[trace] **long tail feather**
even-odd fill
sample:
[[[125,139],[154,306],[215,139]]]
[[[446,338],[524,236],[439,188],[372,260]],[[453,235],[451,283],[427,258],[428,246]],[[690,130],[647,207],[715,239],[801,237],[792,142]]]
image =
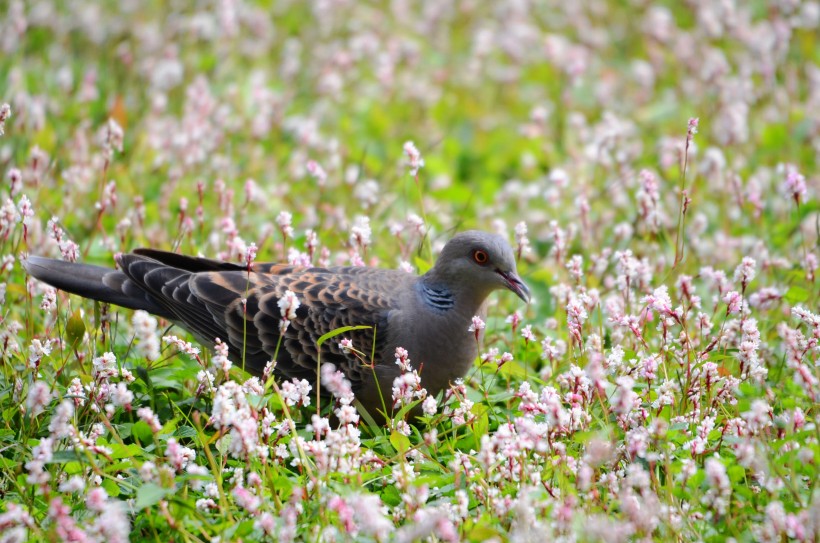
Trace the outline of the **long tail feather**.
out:
[[[132,281],[123,272],[99,266],[69,262],[36,256],[30,256],[21,263],[30,275],[61,290],[84,297],[132,309],[141,309],[162,317],[169,318],[174,317],[164,307],[156,302],[151,295]]]

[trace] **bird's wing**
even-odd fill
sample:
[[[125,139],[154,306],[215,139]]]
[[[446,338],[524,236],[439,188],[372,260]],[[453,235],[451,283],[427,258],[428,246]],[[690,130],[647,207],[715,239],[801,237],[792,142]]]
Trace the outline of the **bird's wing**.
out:
[[[372,369],[364,365],[371,362],[371,352],[376,352],[377,364],[387,330],[389,312],[398,308],[401,289],[414,279],[412,275],[397,271],[361,267],[341,268],[303,268],[286,265],[255,264],[250,271],[238,266],[176,255],[167,263],[160,260],[163,253],[121,255],[120,263],[126,275],[149,292],[153,298],[201,341],[214,343],[217,337],[228,344],[233,359],[258,375],[275,354],[277,359],[277,372],[287,377],[305,378],[315,382],[319,349],[316,342],[322,335],[346,326],[370,325],[370,329],[346,332],[323,343],[321,361],[335,364],[350,380],[355,391]],[[300,303],[295,318],[280,337],[281,310],[278,303],[287,290],[294,292]],[[344,352],[338,345],[342,338],[351,339],[356,350],[364,353],[364,363],[361,356]]]

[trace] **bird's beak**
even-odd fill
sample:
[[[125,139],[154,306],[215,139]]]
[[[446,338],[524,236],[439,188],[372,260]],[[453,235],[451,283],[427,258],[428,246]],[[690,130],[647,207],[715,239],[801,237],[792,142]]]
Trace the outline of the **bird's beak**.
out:
[[[514,293],[526,303],[529,303],[531,298],[530,290],[515,272],[506,272],[498,270],[499,275],[501,275],[505,282],[505,286]]]

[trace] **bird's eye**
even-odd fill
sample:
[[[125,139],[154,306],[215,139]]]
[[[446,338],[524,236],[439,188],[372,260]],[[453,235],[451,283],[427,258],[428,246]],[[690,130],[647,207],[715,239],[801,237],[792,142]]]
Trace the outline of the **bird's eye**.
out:
[[[474,261],[480,265],[484,265],[488,263],[489,257],[486,251],[482,250],[475,250],[472,255]]]

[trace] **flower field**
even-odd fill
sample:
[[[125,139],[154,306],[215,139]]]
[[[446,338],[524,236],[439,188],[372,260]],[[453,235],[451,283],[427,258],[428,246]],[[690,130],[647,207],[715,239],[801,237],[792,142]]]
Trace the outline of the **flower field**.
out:
[[[0,9],[0,543],[31,541],[315,541],[439,542],[818,541],[820,537],[820,168],[820,2],[795,0],[579,0],[422,1],[289,0],[101,1],[5,0]],[[452,235],[472,228],[498,233],[509,240],[533,299],[526,305],[506,290],[491,294],[487,318],[464,324],[463,335],[475,335],[480,353],[469,373],[436,398],[418,386],[425,362],[398,350],[395,359],[405,373],[386,394],[395,416],[383,424],[356,408],[348,385],[330,364],[320,369],[326,397],[308,380],[281,381],[250,375],[228,358],[225,344],[202,345],[165,319],[68,295],[30,277],[21,265],[29,254],[115,267],[114,255],[144,246],[242,263],[277,261],[303,266],[373,266],[425,273]],[[351,348],[344,331],[323,340]],[[283,319],[300,301],[281,300]]]

